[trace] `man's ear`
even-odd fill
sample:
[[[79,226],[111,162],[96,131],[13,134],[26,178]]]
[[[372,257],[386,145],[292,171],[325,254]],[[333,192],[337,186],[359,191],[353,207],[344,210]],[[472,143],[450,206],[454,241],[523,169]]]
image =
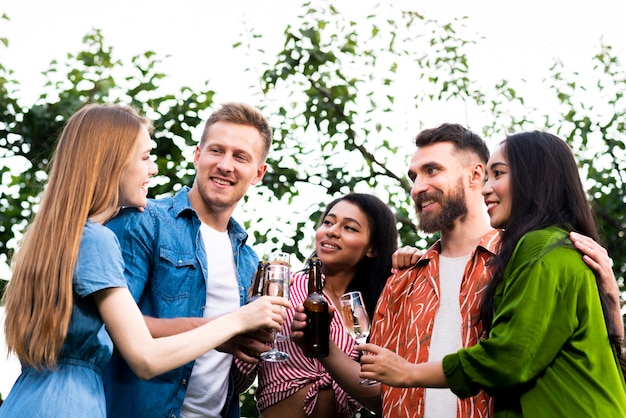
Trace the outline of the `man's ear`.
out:
[[[250,184],[255,185],[261,182],[267,170],[267,163],[263,163],[257,170],[256,176],[255,176]]]
[[[485,175],[485,164],[481,163],[476,163],[472,165],[469,180],[469,185],[472,187],[477,187],[482,188],[484,183]]]

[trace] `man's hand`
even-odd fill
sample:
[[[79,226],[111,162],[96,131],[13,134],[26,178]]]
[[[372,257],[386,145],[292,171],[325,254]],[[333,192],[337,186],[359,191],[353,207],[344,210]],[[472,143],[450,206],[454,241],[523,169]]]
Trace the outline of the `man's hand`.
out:
[[[219,351],[231,354],[246,363],[258,363],[260,353],[268,350],[268,346],[272,341],[272,333],[268,330],[260,330],[251,333],[238,335],[229,340],[216,348]]]

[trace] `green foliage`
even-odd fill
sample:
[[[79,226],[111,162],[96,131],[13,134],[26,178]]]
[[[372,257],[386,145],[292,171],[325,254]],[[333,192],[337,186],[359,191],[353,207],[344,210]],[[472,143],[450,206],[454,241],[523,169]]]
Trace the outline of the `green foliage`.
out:
[[[284,44],[275,61],[263,66],[261,80],[266,113],[272,116],[276,128],[275,148],[270,155],[270,169],[266,177],[264,195],[288,204],[294,202],[296,216],[282,217],[264,230],[261,218],[251,222],[259,228],[255,235],[259,241],[274,240],[279,246],[282,241],[275,236],[277,223],[281,232],[298,231],[294,241],[283,245],[286,251],[310,251],[310,240],[298,245],[303,228],[312,229],[320,211],[331,198],[349,191],[373,192],[390,204],[397,215],[401,244],[424,246],[436,237],[422,236],[415,230],[413,205],[409,198],[410,184],[404,176],[408,158],[413,152],[411,140],[421,128],[430,108],[460,105],[488,121],[485,126],[471,128],[482,133],[488,139],[504,138],[504,133],[532,129],[545,129],[558,134],[570,144],[579,160],[606,247],[614,260],[616,276],[622,285],[626,268],[626,255],[623,251],[626,205],[625,103],[626,79],[623,67],[607,45],[593,59],[592,74],[586,79],[597,80],[597,85],[585,85],[578,73],[568,73],[557,65],[550,69],[545,91],[555,102],[542,102],[542,108],[532,107],[520,93],[526,86],[519,81],[499,80],[486,89],[472,80],[466,49],[479,41],[476,35],[464,33],[463,19],[450,23],[434,21],[418,14],[388,4],[374,9],[357,21],[348,19],[355,13],[342,13],[328,2],[324,8],[317,2],[304,4],[302,15],[285,29]],[[256,38],[244,43],[250,48],[263,39]],[[411,123],[410,128],[397,123],[404,118]],[[400,109],[412,109],[404,115]]]
[[[626,271],[626,253],[623,248],[626,220],[626,101],[626,76],[621,64],[608,45],[592,58],[591,84],[556,63],[548,72],[546,91],[550,98],[538,108],[530,106],[523,93],[525,84],[514,80],[494,80],[494,86],[482,87],[473,80],[466,48],[481,41],[475,34],[465,34],[464,21],[438,22],[388,3],[365,13],[361,19],[351,20],[335,6],[318,2],[304,5],[302,15],[285,29],[283,47],[276,57],[268,57],[259,44],[264,38],[255,33],[234,45],[260,57],[260,104],[275,130],[274,147],[269,157],[269,169],[262,185],[252,189],[241,206],[243,222],[256,243],[289,251],[302,261],[311,249],[313,228],[327,201],[348,191],[370,191],[389,203],[397,216],[401,244],[424,247],[436,237],[417,234],[413,206],[409,196],[411,185],[406,178],[407,159],[414,152],[412,139],[423,127],[433,127],[427,115],[435,109],[460,105],[487,118],[485,126],[469,126],[489,138],[503,137],[503,132],[535,128],[551,130],[571,144],[580,163],[605,244],[615,263],[615,272],[622,286]],[[170,194],[192,181],[194,167],[185,155],[198,139],[193,135],[213,101],[214,92],[206,85],[199,89],[184,87],[175,93],[164,93],[158,84],[166,76],[157,70],[162,60],[150,51],[132,58],[130,65],[119,61],[98,30],[84,37],[85,50],[67,58],[63,64],[53,61],[45,74],[48,81],[36,103],[24,107],[19,103],[19,90],[11,70],[0,64],[0,263],[9,259],[19,237],[35,209],[46,177],[45,172],[57,136],[65,120],[85,102],[121,101],[131,104],[154,120],[157,162],[160,175],[151,196]],[[242,395],[242,416],[257,416],[251,393]],[[9,40],[0,37],[0,42],[6,47]]]
[[[256,418],[259,416],[259,412],[256,406],[256,402],[254,396],[256,388],[256,384],[253,385],[239,396],[240,404],[240,418]]]
[[[626,73],[609,45],[603,46],[600,51],[593,59],[595,85],[583,85],[579,74],[567,74],[560,64],[555,64],[552,69],[552,85],[562,109],[561,115],[547,119],[546,125],[562,136],[573,148],[580,166],[587,174],[587,188],[605,246],[614,261],[614,269],[623,286],[626,275],[626,253],[624,249],[626,222],[626,100],[624,96],[626,92]]]
[[[462,49],[468,42],[457,36],[451,25],[441,25],[416,13],[402,11],[394,7],[382,7],[358,22],[349,20],[331,5],[320,7],[306,3],[301,18],[286,28],[284,47],[273,64],[265,65],[261,79],[266,113],[273,116],[273,125],[276,129],[275,149],[269,156],[270,166],[263,185],[271,190],[276,198],[308,203],[293,206],[308,207],[297,216],[282,220],[281,225],[289,225],[298,218],[297,232],[304,226],[312,230],[321,210],[331,198],[352,191],[374,192],[392,207],[396,215],[402,243],[425,247],[428,241],[417,233],[414,222],[414,211],[409,195],[411,185],[405,175],[407,157],[411,152],[411,138],[417,130],[405,135],[397,127],[402,103],[409,103],[408,109],[414,113],[424,102],[469,96],[478,102],[483,98],[467,76],[467,59]],[[411,74],[416,83],[407,86],[398,84],[400,74]],[[310,251],[309,242],[301,246],[286,247],[302,258],[304,251]],[[272,227],[258,233],[258,239],[271,239]],[[286,101],[284,92],[290,92]]]
[[[160,175],[155,186],[151,191],[152,195],[168,194],[191,182],[193,166],[183,155],[183,151],[195,144],[194,131],[203,120],[203,112],[212,105],[214,92],[205,86],[201,89],[182,87],[178,93],[164,94],[158,84],[166,75],[156,70],[161,61],[154,53],[149,51],[134,57],[130,66],[115,58],[111,47],[106,46],[100,30],[84,37],[85,50],[75,55],[69,54],[64,64],[53,61],[45,73],[47,81],[42,94],[33,106],[21,108],[17,99],[19,92],[9,77],[12,73],[0,65],[0,91],[2,95],[0,102],[0,145],[2,149],[0,168],[3,187],[0,191],[0,255],[9,260],[15,245],[15,238],[19,237],[34,212],[46,178],[46,170],[59,133],[65,121],[83,104],[94,102],[122,102],[133,106],[154,120],[157,161]],[[18,164],[24,168],[17,173],[8,166]],[[128,74],[120,74],[120,68],[128,69]]]
[[[263,183],[245,198],[243,221],[256,242],[293,252],[302,261],[311,249],[312,230],[325,204],[332,198],[350,191],[374,192],[390,204],[397,216],[401,244],[425,247],[436,238],[417,233],[413,206],[409,196],[411,186],[405,175],[408,156],[412,153],[412,137],[421,129],[431,107],[459,103],[467,108],[490,116],[491,123],[479,128],[487,138],[540,123],[567,139],[576,151],[588,177],[592,201],[598,213],[607,246],[615,259],[618,273],[623,276],[626,263],[618,245],[624,230],[624,137],[623,70],[608,46],[595,57],[599,90],[606,96],[602,109],[582,105],[587,99],[579,96],[590,88],[556,65],[551,70],[552,90],[561,107],[557,114],[546,115],[526,106],[526,101],[518,92],[524,88],[503,79],[487,90],[471,79],[471,67],[464,50],[479,41],[475,35],[464,33],[463,19],[452,23],[436,22],[414,12],[383,6],[367,12],[360,20],[350,20],[334,6],[314,7],[307,3],[300,18],[285,29],[283,47],[274,61],[263,59],[260,78],[264,109],[275,129],[274,147],[269,157],[269,169]],[[83,103],[95,101],[122,101],[131,104],[154,120],[157,162],[160,175],[150,194],[154,196],[169,194],[192,182],[193,166],[185,155],[195,143],[194,130],[202,121],[202,112],[212,105],[214,92],[206,88],[198,91],[185,86],[173,95],[157,90],[165,75],[157,71],[161,61],[152,51],[133,57],[130,65],[118,60],[98,29],[84,38],[85,51],[68,55],[66,63],[52,62],[45,74],[48,80],[37,103],[23,109],[18,102],[19,91],[10,71],[0,64],[0,142],[3,161],[17,162],[25,168],[17,172],[0,163],[4,187],[0,192],[0,258],[8,260],[19,236],[36,207],[52,149],[64,121]],[[261,208],[268,203],[291,208],[272,217]],[[253,32],[249,41],[236,44],[250,52],[263,38]]]

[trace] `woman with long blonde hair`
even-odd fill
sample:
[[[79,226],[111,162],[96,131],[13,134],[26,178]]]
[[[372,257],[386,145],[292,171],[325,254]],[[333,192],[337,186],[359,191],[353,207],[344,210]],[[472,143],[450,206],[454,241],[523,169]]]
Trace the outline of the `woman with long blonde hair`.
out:
[[[137,375],[146,379],[187,363],[239,333],[265,328],[279,329],[283,320],[281,307],[291,306],[282,298],[266,297],[189,332],[157,339],[152,338],[142,316],[125,283],[123,259],[116,236],[103,224],[115,215],[121,206],[145,207],[147,200],[147,188],[150,178],[158,172],[151,156],[150,122],[126,106],[92,104],[82,108],[69,119],[59,139],[39,209],[27,230],[12,262],[12,276],[5,295],[6,314],[5,333],[9,351],[15,353],[22,363],[22,372],[0,410],[0,417],[46,417],[59,415],[105,417],[105,401],[100,371],[110,358],[114,344]]]

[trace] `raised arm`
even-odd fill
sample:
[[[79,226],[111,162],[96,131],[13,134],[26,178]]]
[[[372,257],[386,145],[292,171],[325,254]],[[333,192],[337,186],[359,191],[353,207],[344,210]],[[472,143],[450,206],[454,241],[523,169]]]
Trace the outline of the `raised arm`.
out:
[[[238,334],[264,328],[279,329],[283,321],[282,307],[290,307],[289,301],[278,297],[264,297],[233,312],[215,319],[201,326],[179,334],[160,338],[153,338],[134,300],[126,288],[109,288],[95,293],[94,297],[112,340],[135,374],[142,379],[148,379],[185,364]]]
[[[266,344],[272,342],[272,335],[268,330],[263,329],[236,335],[214,348],[219,351],[230,354],[247,363],[257,363],[258,359],[254,353],[260,353],[266,349]],[[203,325],[213,320],[213,318],[190,317],[170,318],[158,318],[143,316],[153,338],[159,338],[174,335],[194,329]]]
[[[146,316],[144,317],[145,322],[153,338],[158,338],[177,334],[194,329],[211,321],[211,318],[193,317],[169,318],[157,318]]]

